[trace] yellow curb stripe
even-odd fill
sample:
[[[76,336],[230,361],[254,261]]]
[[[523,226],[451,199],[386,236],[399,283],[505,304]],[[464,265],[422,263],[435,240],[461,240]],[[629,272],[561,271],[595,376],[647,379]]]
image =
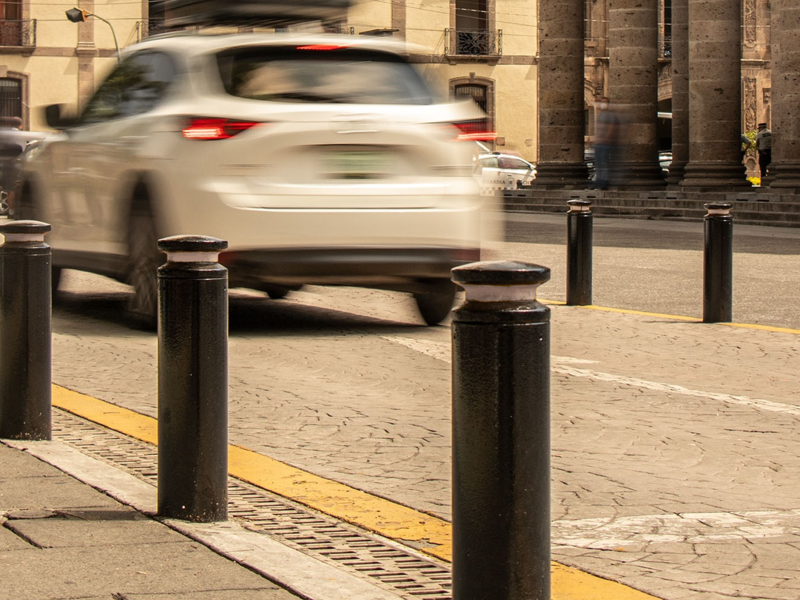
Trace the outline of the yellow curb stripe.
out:
[[[552,576],[552,600],[657,600],[655,597],[613,581],[594,576],[576,569],[552,562],[551,572]]]
[[[391,539],[407,542],[440,559],[450,562],[452,546],[449,522],[440,519],[290,466],[241,446],[229,445],[229,472],[232,476],[340,519],[363,527]],[[54,384],[52,400],[54,406],[124,434],[152,444],[158,445],[157,419],[152,418]]]
[[[573,308],[586,309],[599,311],[633,315],[697,323],[701,323],[703,319],[685,316],[650,312],[627,309],[613,308],[594,305],[583,305],[581,306],[573,306]],[[714,323],[714,324],[737,328],[757,330],[779,333],[785,333],[795,335],[800,335],[800,329],[755,324],[726,322]],[[566,302],[540,299],[543,304],[553,305],[566,306]]]
[[[317,476],[240,446],[229,445],[229,475],[342,520],[419,549],[425,553],[447,562],[452,560],[451,524],[444,520],[330,480]],[[52,397],[54,406],[123,434],[156,445],[158,441],[157,420],[135,412],[54,384]],[[656,600],[655,598],[613,581],[600,578],[560,564],[552,562],[552,600]]]
[[[452,559],[451,527],[448,522],[333,481],[319,477],[239,446],[229,446],[229,471],[233,476],[347,522],[357,525],[391,539],[410,543],[424,552],[447,562]]]

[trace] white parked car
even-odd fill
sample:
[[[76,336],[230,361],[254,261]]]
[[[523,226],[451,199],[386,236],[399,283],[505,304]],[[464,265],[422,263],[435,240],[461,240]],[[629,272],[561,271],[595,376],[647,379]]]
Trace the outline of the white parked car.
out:
[[[518,156],[496,152],[478,154],[476,161],[480,171],[483,187],[495,190],[500,189],[516,189],[522,184],[529,184],[536,176],[536,166]]]
[[[36,218],[50,223],[55,283],[64,268],[93,271],[131,283],[135,289],[127,313],[143,322],[154,323],[157,306],[156,268],[164,259],[157,249],[158,238],[184,234],[210,235],[229,241],[220,261],[229,268],[230,285],[259,289],[276,299],[305,284],[362,286],[410,292],[427,324],[438,323],[447,316],[455,295],[449,269],[479,259],[481,199],[472,171],[470,140],[484,115],[471,103],[437,103],[424,81],[404,57],[404,46],[392,41],[367,37],[281,33],[265,34],[207,35],[194,33],[151,38],[130,48],[77,118],[67,118],[58,106],[48,107],[48,122],[62,132],[45,140],[27,161],[20,200],[12,208],[13,218]]]

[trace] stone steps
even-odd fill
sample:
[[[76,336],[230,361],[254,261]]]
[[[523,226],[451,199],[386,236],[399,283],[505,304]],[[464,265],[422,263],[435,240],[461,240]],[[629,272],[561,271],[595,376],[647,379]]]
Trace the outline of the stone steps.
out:
[[[528,190],[505,190],[500,192],[505,210],[511,212],[565,213],[567,209],[567,201],[571,199],[591,200],[593,213],[599,216],[678,220],[702,220],[706,213],[704,204],[710,202],[728,202],[734,205],[733,212],[736,222],[747,224],[796,227],[800,227],[800,196],[762,192],[719,193],[651,192],[567,190],[549,190],[532,189]]]

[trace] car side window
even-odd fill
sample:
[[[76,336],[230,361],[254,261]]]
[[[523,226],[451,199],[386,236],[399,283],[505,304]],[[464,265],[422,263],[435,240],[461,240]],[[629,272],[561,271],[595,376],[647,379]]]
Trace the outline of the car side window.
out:
[[[91,124],[145,113],[153,109],[165,95],[171,82],[175,77],[176,71],[174,63],[168,55],[155,52],[147,52],[130,57],[117,66],[96,92],[86,107],[81,118],[81,124]]]
[[[482,167],[487,168],[498,168],[498,161],[496,157],[485,157],[479,159]]]
[[[498,160],[499,167],[505,169],[527,170],[530,168],[528,164],[522,160],[511,157],[500,157]]]

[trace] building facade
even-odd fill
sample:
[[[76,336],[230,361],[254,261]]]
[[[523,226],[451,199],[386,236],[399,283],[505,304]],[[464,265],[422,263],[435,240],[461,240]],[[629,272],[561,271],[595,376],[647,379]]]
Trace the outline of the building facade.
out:
[[[536,160],[537,140],[537,52],[536,3],[525,0],[365,0],[355,4],[342,28],[346,32],[358,35],[388,35],[405,40],[412,45],[412,60],[440,94],[451,99],[471,98],[487,113],[488,127],[498,133],[493,149],[518,154],[531,161]]]
[[[116,45],[123,47],[139,40],[147,13],[147,1],[81,0],[76,6],[109,21],[110,25],[92,17],[81,23],[71,23],[64,13],[76,5],[74,0],[59,2],[51,0],[0,0],[0,117],[17,117],[21,119],[23,129],[38,130],[46,129],[42,108],[48,104],[62,103],[75,107],[86,100],[98,82],[116,62]]]

